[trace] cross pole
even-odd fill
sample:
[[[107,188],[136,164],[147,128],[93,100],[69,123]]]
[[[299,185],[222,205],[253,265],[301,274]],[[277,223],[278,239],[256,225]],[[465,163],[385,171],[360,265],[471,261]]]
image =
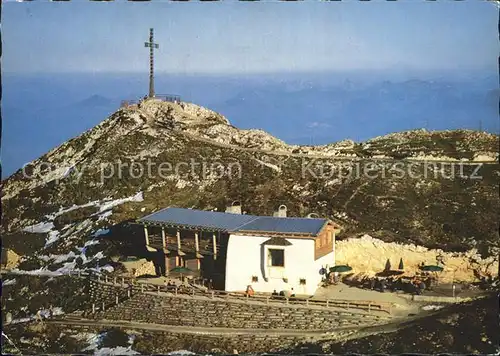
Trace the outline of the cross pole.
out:
[[[145,42],[145,47],[149,47],[150,49],[150,63],[149,84],[149,98],[151,98],[155,97],[154,84],[154,49],[158,49],[159,45],[153,42],[153,28],[150,28],[150,31],[149,42]]]

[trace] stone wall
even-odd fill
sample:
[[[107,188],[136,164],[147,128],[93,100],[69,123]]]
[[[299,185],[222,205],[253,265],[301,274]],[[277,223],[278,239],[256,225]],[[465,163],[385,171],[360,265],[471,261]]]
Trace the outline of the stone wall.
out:
[[[95,304],[95,306],[98,310],[102,310],[103,302],[105,310],[106,309],[110,308],[116,304],[116,298],[118,295],[118,301],[121,302],[128,299],[128,295],[127,288],[123,288],[122,286],[102,283],[99,283],[95,281],[90,281],[90,295],[91,303]]]
[[[277,329],[317,330],[329,330],[341,327],[373,324],[387,320],[384,316],[358,312],[345,311],[331,308],[316,308],[293,305],[265,305],[260,303],[217,300],[213,299],[187,296],[158,295],[154,293],[139,293],[102,313],[95,314],[95,319],[122,320],[160,324],[189,326],[206,327]]]

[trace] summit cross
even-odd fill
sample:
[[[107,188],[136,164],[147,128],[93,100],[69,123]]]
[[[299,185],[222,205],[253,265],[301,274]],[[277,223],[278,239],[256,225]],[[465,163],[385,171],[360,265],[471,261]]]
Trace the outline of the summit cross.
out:
[[[148,97],[150,98],[154,98],[155,96],[154,83],[154,49],[158,49],[159,45],[155,43],[154,44],[153,35],[153,28],[150,28],[150,31],[149,42],[145,42],[145,47],[149,47],[150,49],[150,63],[149,84],[149,93]]]

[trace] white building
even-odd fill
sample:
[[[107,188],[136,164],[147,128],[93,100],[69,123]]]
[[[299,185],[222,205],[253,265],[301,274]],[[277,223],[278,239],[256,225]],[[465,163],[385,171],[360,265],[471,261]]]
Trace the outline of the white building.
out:
[[[226,213],[176,208],[167,208],[142,218],[138,222],[144,226],[146,243],[148,250],[158,254],[160,260],[164,261],[163,271],[167,272],[175,266],[184,266],[196,271],[206,280],[212,280],[215,288],[230,291],[245,291],[249,285],[256,292],[273,292],[288,291],[292,293],[312,295],[320,285],[324,271],[335,264],[335,234],[340,226],[327,219],[286,217],[286,207],[282,206],[275,216],[257,216],[241,214],[241,210],[233,206]]]

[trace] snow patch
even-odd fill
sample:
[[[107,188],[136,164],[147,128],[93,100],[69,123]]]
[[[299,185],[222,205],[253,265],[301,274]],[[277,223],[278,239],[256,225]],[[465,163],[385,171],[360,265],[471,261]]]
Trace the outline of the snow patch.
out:
[[[47,233],[52,230],[54,226],[53,222],[40,222],[40,223],[33,225],[28,226],[22,229],[26,232],[39,233]]]
[[[52,254],[47,256],[47,255],[38,256],[38,260],[39,259],[46,262],[51,261],[55,264],[64,262],[71,258],[76,258],[76,257],[75,253],[71,251],[70,253],[66,254],[56,255]]]
[[[97,219],[102,220],[106,219],[112,215],[112,211],[110,210],[107,211],[101,214],[99,214],[99,218]]]
[[[255,159],[258,163],[269,168],[278,172],[281,172],[281,168],[279,166],[266,162],[263,161],[258,159]]]
[[[176,356],[197,355],[196,354],[196,353],[186,350],[176,350],[178,351],[174,351],[167,353],[167,355]]]
[[[140,353],[133,350],[132,350],[130,346],[129,347],[117,346],[119,347],[111,348],[105,348],[99,349],[94,352],[94,356],[99,356],[118,355],[136,355]]]
[[[104,212],[111,209],[116,206],[124,203],[132,201],[141,202],[144,200],[142,192],[139,192],[133,196],[130,197],[113,200],[106,202],[100,205],[100,209],[99,210],[100,212]]]
[[[94,245],[99,244],[99,241],[97,240],[90,240],[85,242],[84,247],[86,247]],[[101,233],[103,234],[94,234],[94,237],[97,236],[105,234],[106,233]],[[99,231],[103,230],[101,229],[102,230],[97,230]]]
[[[100,348],[106,333],[98,333],[100,334],[91,333],[87,334],[87,343],[90,345],[85,348],[81,351],[94,351],[94,356],[121,355],[135,355],[139,353],[131,349],[135,338],[135,336],[130,336],[128,341],[129,345],[128,347],[123,346],[119,346],[112,348],[107,347],[103,348]]]
[[[5,286],[12,285],[16,284],[16,279],[14,278],[15,279],[11,279],[3,280],[2,283],[2,287]]]
[[[422,309],[423,310],[427,311],[432,310],[439,310],[443,308],[443,306],[437,305],[425,305],[427,306],[423,306]]]
[[[50,231],[47,239],[45,245],[46,248],[55,242],[59,239],[59,231],[55,230],[54,231]]]
[[[81,205],[76,205],[76,204],[70,207],[65,209],[61,207],[60,208],[57,212],[52,214],[46,215],[46,217],[52,220],[61,215],[68,212],[82,208],[93,206],[97,205],[99,201],[94,201]]]
[[[36,320],[36,315],[30,315],[30,316],[22,318],[13,319],[10,323],[11,324],[16,324],[29,322],[35,320]],[[51,311],[48,309],[44,309],[40,310],[40,316],[44,319],[50,318],[51,316]],[[56,308],[52,308],[52,316],[56,316],[65,314],[61,307],[54,307]]]

